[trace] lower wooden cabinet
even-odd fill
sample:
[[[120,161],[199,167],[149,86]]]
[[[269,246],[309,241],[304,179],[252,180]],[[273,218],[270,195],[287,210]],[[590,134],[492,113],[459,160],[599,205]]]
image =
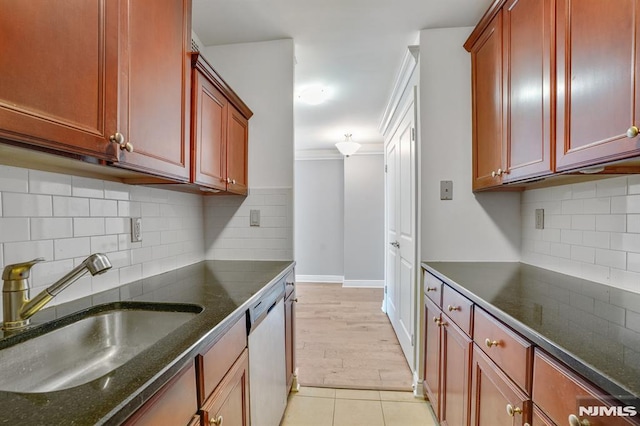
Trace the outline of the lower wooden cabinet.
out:
[[[429,299],[425,297],[425,373],[423,386],[435,412],[442,425],[469,425],[470,370],[472,339],[465,333]]]
[[[213,393],[204,404],[201,411],[202,421],[202,425],[231,426],[247,426],[250,424],[249,409],[248,354],[248,350],[246,348]]]
[[[161,424],[172,425],[191,425],[194,420],[194,416],[197,411],[195,366],[192,362],[170,381],[165,385],[141,408],[126,421],[124,425],[157,425]]]
[[[531,421],[532,401],[480,350],[476,345],[473,350],[472,373],[472,405],[471,424],[475,426],[501,426],[524,425]]]
[[[556,360],[540,350],[535,350],[534,362],[533,401],[553,422],[560,425],[569,424],[567,419],[574,419],[572,425],[607,426],[624,426],[640,424],[640,416],[628,417],[597,412],[594,416],[580,411],[580,406],[587,409],[591,407],[595,410],[606,408],[616,405],[622,405],[608,397],[601,391],[580,377]]]

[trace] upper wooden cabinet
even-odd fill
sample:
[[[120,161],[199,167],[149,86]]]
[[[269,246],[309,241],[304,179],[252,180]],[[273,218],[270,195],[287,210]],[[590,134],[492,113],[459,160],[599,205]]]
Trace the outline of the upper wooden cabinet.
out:
[[[639,126],[638,99],[640,89],[638,85],[638,20],[640,13],[637,0],[558,0],[556,24],[557,54],[557,130],[556,169],[563,170],[593,165],[640,154],[640,143],[635,126]],[[628,129],[632,137],[627,137]]]
[[[251,111],[197,51],[192,54],[193,76],[192,109],[192,160],[193,164],[191,182],[205,188],[237,194],[246,195],[248,190],[248,120],[252,115]]]
[[[191,35],[191,0],[91,0],[71,2],[55,2],[36,0],[20,2],[0,0],[0,26],[3,34],[0,41],[0,135],[5,141],[96,162],[107,163],[120,167],[178,181],[188,181],[190,169],[190,63],[188,53]]]
[[[473,151],[473,189],[478,190],[499,186],[503,183],[541,176],[552,172],[552,88],[552,46],[553,0],[508,0],[495,14],[480,33],[473,33],[464,46],[471,52],[472,66]]]
[[[119,1],[95,0],[76,2],[55,2],[44,0],[14,1],[0,0],[0,53],[0,137],[62,152],[112,161],[117,158],[117,151],[108,138],[117,131],[119,64]]]
[[[503,110],[506,118],[503,120],[506,146],[503,181],[508,182],[525,178],[542,176],[553,172],[551,150],[553,138],[552,118],[553,88],[552,80],[553,66],[552,56],[554,0],[508,0],[503,9]]]
[[[121,40],[120,52],[123,75],[120,84],[120,120],[118,131],[133,150],[120,150],[119,161],[114,165],[187,182],[190,175],[190,115],[191,71],[189,54],[191,43],[191,0],[123,0],[120,30]]]
[[[473,142],[473,190],[484,189],[502,184],[503,156],[504,151],[503,144],[503,105],[502,92],[503,88],[502,77],[503,64],[502,51],[502,11],[498,11],[483,33],[470,48],[472,65],[472,86]]]

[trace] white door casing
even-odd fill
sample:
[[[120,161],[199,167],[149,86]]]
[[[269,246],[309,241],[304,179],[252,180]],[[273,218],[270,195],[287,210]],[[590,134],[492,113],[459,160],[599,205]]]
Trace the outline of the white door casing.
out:
[[[387,196],[386,201],[387,232],[386,281],[387,290],[386,297],[387,314],[395,331],[405,356],[411,368],[415,368],[415,337],[416,263],[416,200],[417,196],[415,124],[416,120],[415,102],[413,96],[403,109],[401,116],[385,148],[387,172],[385,176]]]

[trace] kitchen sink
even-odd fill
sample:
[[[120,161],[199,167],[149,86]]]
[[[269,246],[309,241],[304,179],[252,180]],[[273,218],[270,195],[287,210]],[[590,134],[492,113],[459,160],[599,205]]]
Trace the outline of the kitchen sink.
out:
[[[11,345],[0,350],[0,391],[31,393],[49,392],[66,389],[87,383],[101,377],[119,367],[197,315],[203,309],[197,305],[130,302],[118,302],[110,304],[97,306],[50,323],[44,324],[11,337],[2,342],[2,346]]]

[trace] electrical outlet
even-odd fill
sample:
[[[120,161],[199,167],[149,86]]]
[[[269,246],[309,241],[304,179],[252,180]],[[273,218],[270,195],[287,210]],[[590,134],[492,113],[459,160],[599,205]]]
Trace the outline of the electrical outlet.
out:
[[[260,225],[260,210],[250,210],[250,226],[255,226],[259,227]]]
[[[133,217],[130,219],[131,223],[131,242],[141,242],[142,240],[142,221],[141,217]]]
[[[535,228],[538,229],[544,229],[544,209],[536,209],[535,212]]]

